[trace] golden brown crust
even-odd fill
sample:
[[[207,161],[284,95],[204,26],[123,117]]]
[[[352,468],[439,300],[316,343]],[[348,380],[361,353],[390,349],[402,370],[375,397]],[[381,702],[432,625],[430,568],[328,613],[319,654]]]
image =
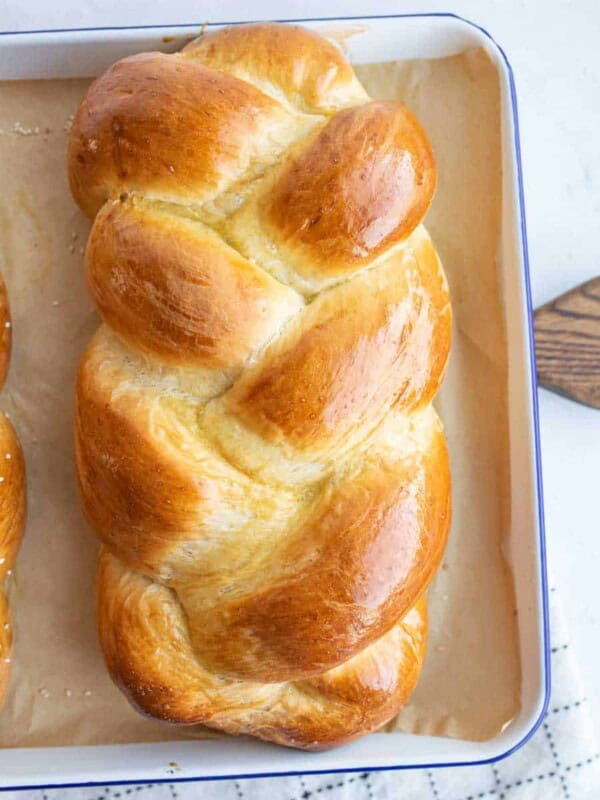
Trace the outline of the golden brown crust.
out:
[[[301,273],[343,273],[365,263],[407,236],[422,220],[431,202],[435,188],[435,168],[432,151],[419,124],[406,108],[392,101],[375,101],[345,110],[334,116],[310,144],[281,174],[265,200],[260,218],[276,240],[282,241],[285,254]]]
[[[85,512],[105,546],[99,565],[98,621],[102,646],[112,676],[140,710],[168,722],[206,725],[306,749],[322,749],[374,730],[392,717],[411,693],[421,668],[426,636],[424,594],[443,552],[450,520],[450,480],[444,432],[431,404],[443,377],[450,343],[451,313],[444,271],[422,221],[435,189],[435,166],[425,133],[401,103],[370,102],[338,48],[299,27],[261,24],[208,33],[176,55],[142,54],[117,63],[92,85],[75,119],[69,151],[69,175],[75,199],[95,220],[85,257],[90,291],[105,322],[84,354],[78,375],[75,438],[77,469]]]
[[[260,580],[251,582],[247,588],[223,595],[213,607],[206,602],[202,586],[199,600],[195,583],[175,584],[175,590],[187,614],[192,645],[202,663],[213,672],[242,679],[277,682],[318,674],[350,659],[389,630],[412,607],[435,572],[444,549],[450,516],[448,459],[443,433],[437,428],[423,454],[393,461],[388,454],[369,455],[336,484],[329,484],[297,530],[292,530],[285,546],[277,550],[276,558],[267,559]],[[278,563],[291,566],[286,570],[278,569]]]
[[[238,528],[233,518],[226,520],[231,538],[222,542],[218,530],[209,554],[224,566],[228,561],[235,568],[232,537],[239,534],[239,561],[248,556],[250,546],[261,547],[260,532],[264,529],[265,536],[286,525],[296,506],[295,495],[256,482],[227,463],[197,428],[197,400],[189,396],[168,397],[169,385],[162,386],[155,372],[144,376],[142,368],[150,369],[149,364],[138,361],[103,327],[93,339],[82,360],[78,375],[75,429],[75,446],[79,481],[86,514],[106,545],[130,566],[156,576],[170,573],[173,558],[179,572],[194,568],[186,554],[196,541],[207,540],[219,511],[244,506]],[[210,570],[206,561],[196,564],[199,573]]]
[[[0,479],[0,547],[0,582],[4,580],[8,571],[12,568],[18,551],[22,535],[25,512],[25,472],[23,455],[13,427],[5,415],[0,412]]]
[[[200,659],[221,674],[272,681],[312,674],[340,663],[383,632],[416,601],[436,567],[444,547],[449,521],[449,473],[445,441],[435,413],[428,407],[406,432],[401,414],[370,443],[370,452],[339,466],[330,479],[307,494],[305,485],[287,492],[252,482],[229,465],[201,438],[167,441],[164,433],[186,420],[186,400],[180,400],[184,410],[162,405],[160,397],[148,390],[142,398],[126,388],[135,373],[119,373],[109,365],[111,339],[95,338],[79,372],[76,450],[80,485],[87,515],[107,546],[129,565],[172,584],[188,614],[190,635]],[[228,548],[196,552],[195,573],[186,562],[196,543],[209,542],[219,507],[234,507],[243,521],[227,520]],[[273,520],[288,529],[281,542],[272,527]],[[221,594],[232,578],[238,587],[235,593]],[[253,561],[251,549],[270,548]],[[222,560],[225,555],[236,569],[225,570]],[[402,448],[395,444],[394,438],[403,439]]]
[[[220,369],[240,368],[265,341],[273,335],[302,304],[300,297],[246,260],[203,225],[151,205],[118,200],[106,204],[96,217],[86,250],[86,269],[92,298],[106,322],[130,344],[169,363]],[[224,306],[228,308],[228,315],[221,313]]]
[[[368,96],[358,81],[350,65],[337,47],[315,33],[296,25],[251,24],[233,26],[214,32],[206,33],[183,48],[182,54],[211,68],[250,81],[280,101],[288,103],[307,113],[325,113],[346,105],[354,105],[368,100]]]
[[[289,125],[289,114],[279,105],[249,84],[191,61],[158,53],[145,53],[120,60],[92,84],[74,119],[68,151],[70,185],[75,199],[91,218],[107,199],[126,191],[144,193],[156,197],[197,203],[213,196],[241,175],[262,152],[264,140],[261,129],[267,119],[275,130]]]
[[[12,667],[12,629],[9,605],[5,585],[7,577],[13,567],[22,538],[25,518],[25,471],[23,455],[13,427],[5,415],[0,411],[0,708],[4,700],[10,678]],[[4,382],[9,364],[11,341],[11,323],[7,297],[3,282],[0,278],[0,387]]]
[[[424,597],[381,638],[342,665],[309,680],[287,683],[256,683],[223,678],[207,669],[197,660],[188,637],[186,619],[171,590],[132,572],[104,549],[98,567],[97,612],[100,639],[110,673],[136,707],[158,719],[181,724],[203,724],[236,734],[250,734],[285,745],[313,750],[320,750],[345,743],[376,729],[389,720],[406,701],[415,686],[424,657],[426,634],[426,607]]]
[[[114,399],[110,390],[102,392],[99,385],[100,358],[95,359],[93,344],[81,364],[78,377],[75,431],[75,446],[79,481],[85,509],[92,524],[103,536],[106,544],[119,552],[120,556],[140,569],[146,561],[152,561],[153,547],[152,534],[157,538],[156,546],[169,536],[184,535],[194,527],[193,507],[201,498],[200,487],[196,487],[193,476],[178,468],[152,439],[144,434],[150,426],[152,410],[134,399],[126,397],[119,402]],[[139,554],[140,545],[144,547],[145,553]],[[146,535],[140,540],[139,531]]]
[[[365,419],[372,427],[394,403],[407,410],[430,401],[438,389],[445,367],[450,337],[451,317],[445,280],[438,257],[427,234],[422,230],[416,232],[407,247],[394,251],[378,269],[320,295],[282,336],[278,338],[256,366],[246,372],[223,399],[227,411],[265,438],[276,441],[285,439],[298,448],[305,448],[317,442],[339,443]]]
[[[0,635],[0,708],[4,700],[12,668],[12,628],[9,605],[4,584],[8,574],[14,564],[21,541],[25,522],[25,472],[23,455],[13,427],[4,415],[0,411]]]

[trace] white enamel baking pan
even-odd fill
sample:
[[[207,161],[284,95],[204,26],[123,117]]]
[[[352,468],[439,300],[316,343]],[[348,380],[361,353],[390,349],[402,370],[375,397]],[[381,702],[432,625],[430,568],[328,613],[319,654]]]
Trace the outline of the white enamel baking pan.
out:
[[[0,788],[8,788],[182,780],[286,774],[479,764],[500,759],[524,744],[542,720],[549,698],[549,663],[547,595],[533,334],[515,87],[511,67],[502,50],[482,28],[450,14],[417,15],[328,20],[360,26],[364,30],[348,39],[349,56],[355,64],[403,59],[446,57],[473,47],[484,47],[491,57],[500,77],[503,151],[503,214],[500,258],[509,352],[509,406],[511,453],[511,551],[518,611],[522,680],[521,712],[498,736],[483,743],[397,733],[375,734],[332,752],[310,754],[243,739],[195,741],[120,746],[13,749],[0,750]],[[117,59],[138,51],[175,48],[168,38],[196,34],[200,24],[159,27],[104,28],[0,34],[0,80],[91,76],[102,71]],[[297,20],[316,29],[326,20]],[[175,776],[169,763],[177,762],[180,771]]]

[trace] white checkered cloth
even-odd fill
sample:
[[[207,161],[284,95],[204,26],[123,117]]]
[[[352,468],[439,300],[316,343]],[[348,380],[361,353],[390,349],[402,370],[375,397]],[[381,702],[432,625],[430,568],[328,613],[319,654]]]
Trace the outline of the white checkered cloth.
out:
[[[8,792],[0,796],[0,800],[155,800],[400,800],[545,800],[600,800],[600,755],[573,656],[568,643],[567,632],[555,591],[550,590],[550,615],[552,638],[552,700],[545,720],[531,741],[510,757],[493,765],[427,770],[411,770],[341,775],[330,775],[126,786]]]

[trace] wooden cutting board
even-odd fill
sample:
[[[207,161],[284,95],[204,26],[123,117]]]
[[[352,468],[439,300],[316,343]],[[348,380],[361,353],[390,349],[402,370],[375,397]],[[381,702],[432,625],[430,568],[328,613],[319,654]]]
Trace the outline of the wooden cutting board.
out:
[[[600,408],[600,276],[577,287],[540,308],[535,312],[534,319],[536,347],[537,377],[540,385],[589,406]]]

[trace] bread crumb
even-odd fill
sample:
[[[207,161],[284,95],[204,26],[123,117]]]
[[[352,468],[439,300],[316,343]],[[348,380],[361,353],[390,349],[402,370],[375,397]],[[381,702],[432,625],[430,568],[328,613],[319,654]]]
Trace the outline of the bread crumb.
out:
[[[28,127],[24,126],[21,122],[15,122],[12,129],[12,132],[17,135],[24,136],[29,136],[38,135],[40,132],[40,128],[36,126],[32,127]]]

